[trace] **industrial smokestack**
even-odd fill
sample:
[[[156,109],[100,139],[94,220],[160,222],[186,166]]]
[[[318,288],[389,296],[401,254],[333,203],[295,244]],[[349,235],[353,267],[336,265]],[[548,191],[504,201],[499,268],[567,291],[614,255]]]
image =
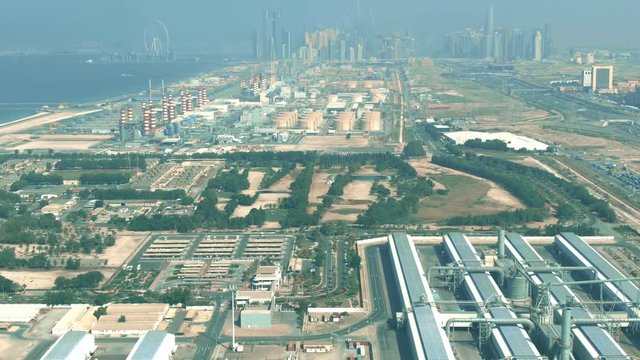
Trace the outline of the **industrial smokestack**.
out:
[[[571,308],[565,307],[562,311],[562,323],[560,345],[560,360],[570,360],[571,355],[572,351],[571,340]]]
[[[499,230],[498,239],[498,258],[504,258],[505,256],[505,230],[501,229]]]

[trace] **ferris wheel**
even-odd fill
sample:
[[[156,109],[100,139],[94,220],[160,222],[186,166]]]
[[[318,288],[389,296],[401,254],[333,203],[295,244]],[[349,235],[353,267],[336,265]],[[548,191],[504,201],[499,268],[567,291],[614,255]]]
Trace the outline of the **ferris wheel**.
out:
[[[146,52],[148,55],[156,57],[165,56],[169,54],[169,46],[170,42],[169,33],[166,26],[162,21],[157,20],[145,26],[144,35],[144,44]]]

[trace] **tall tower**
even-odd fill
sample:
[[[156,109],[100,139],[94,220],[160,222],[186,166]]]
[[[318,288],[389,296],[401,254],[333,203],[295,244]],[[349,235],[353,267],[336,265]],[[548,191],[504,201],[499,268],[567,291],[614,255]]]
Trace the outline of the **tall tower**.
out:
[[[154,134],[157,124],[156,113],[154,104],[152,100],[150,100],[149,103],[149,129],[150,133]]]
[[[125,109],[121,109],[120,112],[119,130],[120,134],[120,141],[122,145],[123,143],[123,146],[126,141],[126,138],[125,129],[127,121],[127,112]]]
[[[485,57],[490,57],[494,56],[493,52],[494,42],[493,37],[494,39],[494,7],[490,7],[487,12],[485,23]]]
[[[534,35],[533,42],[533,60],[536,61],[542,61],[543,51],[543,37],[540,31],[541,30],[537,30]]]

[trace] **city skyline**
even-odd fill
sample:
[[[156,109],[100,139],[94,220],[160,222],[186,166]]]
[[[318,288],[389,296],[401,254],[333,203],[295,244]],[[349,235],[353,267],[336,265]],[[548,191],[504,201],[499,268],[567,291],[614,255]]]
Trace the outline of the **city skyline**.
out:
[[[6,10],[0,16],[0,51],[34,49],[64,51],[80,47],[83,41],[93,41],[107,48],[138,50],[143,46],[141,34],[148,23],[158,20],[163,21],[171,31],[176,51],[211,51],[229,53],[252,54],[252,32],[262,27],[261,13],[267,9],[281,12],[279,23],[290,31],[294,39],[306,31],[327,27],[361,28],[371,35],[410,31],[416,39],[419,53],[432,54],[441,48],[445,33],[468,27],[481,28],[486,19],[482,16],[491,5],[495,10],[495,23],[505,28],[521,28],[528,31],[547,23],[553,26],[554,39],[558,45],[564,46],[593,44],[597,46],[607,42],[619,45],[633,44],[637,41],[631,34],[632,14],[640,10],[640,4],[630,0],[620,1],[618,6],[599,9],[595,1],[565,1],[558,5],[546,0],[535,4],[523,2],[493,1],[457,1],[450,3],[439,1],[402,1],[391,4],[380,0],[343,2],[335,0],[322,3],[295,3],[284,1],[244,1],[232,4],[212,3],[200,0],[190,1],[178,8],[162,1],[136,1],[122,0],[91,4],[76,0],[63,0],[53,5],[41,0],[28,0],[5,4]],[[604,28],[591,26],[592,13],[617,21]],[[341,4],[341,13],[333,11]],[[75,11],[71,13],[65,10],[72,6]]]

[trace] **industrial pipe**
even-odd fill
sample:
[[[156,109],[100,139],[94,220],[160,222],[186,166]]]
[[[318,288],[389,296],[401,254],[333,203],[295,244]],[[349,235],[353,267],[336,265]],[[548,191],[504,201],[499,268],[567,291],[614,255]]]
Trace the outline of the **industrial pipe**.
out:
[[[570,360],[571,355],[572,351],[571,334],[571,308],[567,307],[563,308],[562,315],[562,323],[560,344],[560,355],[559,360]]]
[[[540,272],[548,272],[571,271],[577,271],[581,270],[590,271],[595,271],[596,269],[591,266],[562,266],[552,267],[549,266],[545,267],[523,267],[523,271]]]
[[[471,319],[459,318],[451,318],[447,320],[445,325],[445,329],[447,336],[450,336],[451,331],[450,329],[452,324],[457,323],[491,323],[497,325],[523,325],[527,330],[531,330],[536,326],[532,320],[524,318],[503,319],[485,318],[475,318]]]
[[[640,277],[629,277],[631,278],[611,279],[586,280],[566,282],[550,283],[544,283],[541,285],[548,286],[554,286],[575,285],[585,285],[589,284],[608,283],[615,283],[625,281],[635,281],[640,280]]]
[[[501,229],[500,228],[498,235],[498,258],[502,259],[503,258],[505,257],[505,230]]]
[[[427,281],[431,283],[431,275],[434,270],[460,270],[470,272],[476,272],[480,273],[485,272],[493,272],[498,273],[499,277],[499,281],[500,285],[504,284],[505,274],[503,269],[499,267],[479,267],[457,266],[433,266],[427,269]]]

